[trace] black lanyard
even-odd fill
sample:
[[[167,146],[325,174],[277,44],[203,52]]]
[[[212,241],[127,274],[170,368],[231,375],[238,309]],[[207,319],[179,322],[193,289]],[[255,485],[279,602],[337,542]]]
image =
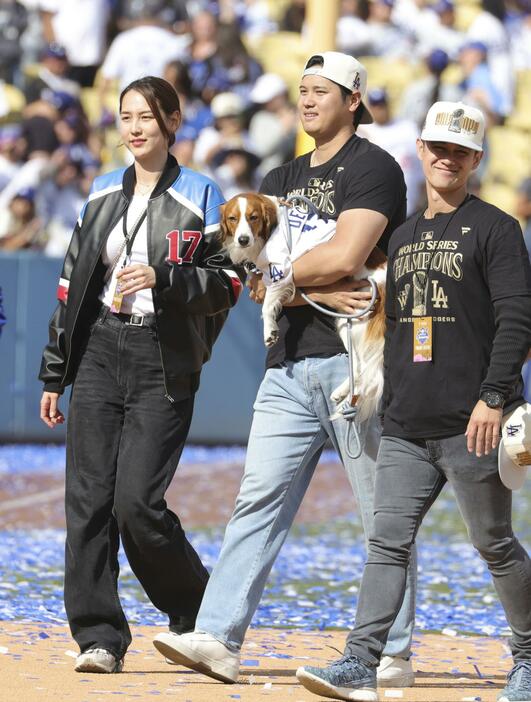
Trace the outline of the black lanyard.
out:
[[[438,245],[444,238],[446,232],[453,219],[462,206],[470,199],[470,195],[468,193],[464,199],[452,213],[443,229],[442,233],[437,240],[430,257],[428,265],[425,271],[426,277],[423,284],[418,281],[421,286],[422,293],[424,293],[429,281],[429,275],[434,257],[438,250]],[[415,222],[412,240],[411,243],[411,254],[413,257],[413,247],[415,243],[415,239],[419,222],[424,217],[424,212],[421,212],[418,216]]]
[[[134,239],[147,214],[147,206],[136,221],[130,236],[127,232],[127,227],[126,225],[128,209],[124,214],[122,220],[124,239],[120,247],[111,264],[108,268],[104,278],[105,284],[109,280],[125,249],[126,249],[126,255],[123,262],[122,267],[125,267],[128,259],[131,254]]]
[[[128,235],[127,228],[127,221],[128,209],[124,214],[122,221],[124,238],[125,240],[126,260],[130,257],[134,241],[135,238],[139,230],[147,215],[147,207],[141,214],[136,221],[131,232]]]

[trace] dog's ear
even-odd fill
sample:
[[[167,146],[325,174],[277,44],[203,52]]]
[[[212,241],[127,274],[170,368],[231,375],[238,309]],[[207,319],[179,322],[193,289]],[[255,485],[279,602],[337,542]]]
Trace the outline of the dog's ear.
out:
[[[260,195],[260,200],[262,211],[264,226],[264,238],[268,238],[271,233],[278,225],[278,200],[269,196]]]
[[[222,243],[225,243],[230,234],[227,224],[226,219],[226,211],[227,203],[223,203],[225,204],[220,205],[219,209],[220,213],[220,227],[219,238]]]

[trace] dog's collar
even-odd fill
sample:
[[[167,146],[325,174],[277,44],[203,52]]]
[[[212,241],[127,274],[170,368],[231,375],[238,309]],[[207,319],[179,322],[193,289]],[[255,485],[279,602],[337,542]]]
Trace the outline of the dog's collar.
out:
[[[246,261],[242,264],[248,273],[255,273],[260,271],[252,261]]]

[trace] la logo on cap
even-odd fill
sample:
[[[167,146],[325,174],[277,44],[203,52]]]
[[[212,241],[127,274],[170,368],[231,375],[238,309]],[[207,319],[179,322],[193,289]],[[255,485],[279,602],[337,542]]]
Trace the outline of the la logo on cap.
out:
[[[525,482],[526,470],[531,464],[531,405],[527,403],[520,406],[504,419],[502,430],[502,438],[499,446],[498,461],[499,474],[503,484],[511,490],[519,490]]]

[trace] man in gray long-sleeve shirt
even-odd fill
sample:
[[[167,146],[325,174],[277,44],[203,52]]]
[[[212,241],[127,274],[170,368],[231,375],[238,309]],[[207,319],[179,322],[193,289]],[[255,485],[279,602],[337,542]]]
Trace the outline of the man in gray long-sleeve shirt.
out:
[[[518,222],[497,208],[467,194],[467,179],[481,161],[484,121],[481,111],[461,103],[437,102],[430,108],[417,148],[426,180],[428,209],[399,226],[390,239],[386,304],[387,324],[385,354],[384,428],[376,470],[374,523],[359,598],[355,627],[348,636],[344,657],[325,668],[304,666],[296,674],[304,687],[320,695],[347,700],[377,700],[375,670],[403,596],[410,551],[423,518],[447,481],[452,487],[471,540],[489,568],[512,631],[511,643],[514,665],[499,702],[531,701],[531,560],[513,533],[511,523],[511,492],[499,479],[497,453],[502,416],[523,404],[521,369],[531,343],[531,268]]]

